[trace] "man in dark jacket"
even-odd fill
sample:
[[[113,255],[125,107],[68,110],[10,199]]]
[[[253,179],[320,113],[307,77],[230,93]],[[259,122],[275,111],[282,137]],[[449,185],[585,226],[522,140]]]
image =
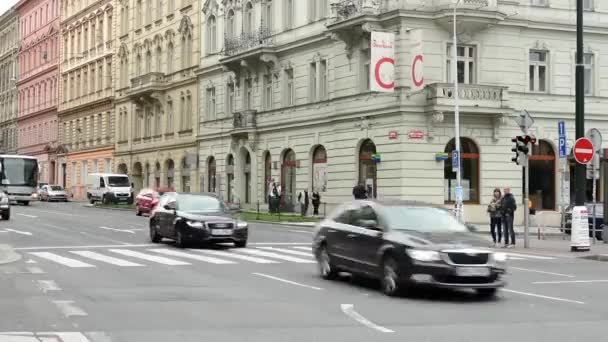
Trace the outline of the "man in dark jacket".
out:
[[[514,214],[517,208],[516,201],[512,194],[510,188],[504,188],[504,195],[501,201],[501,207],[503,219],[504,235],[505,248],[509,248],[512,246],[515,246],[515,236],[513,224],[514,218]],[[511,246],[509,244],[509,237],[511,241]]]
[[[353,189],[353,195],[355,199],[367,199],[367,190],[365,186],[362,182],[359,182]]]

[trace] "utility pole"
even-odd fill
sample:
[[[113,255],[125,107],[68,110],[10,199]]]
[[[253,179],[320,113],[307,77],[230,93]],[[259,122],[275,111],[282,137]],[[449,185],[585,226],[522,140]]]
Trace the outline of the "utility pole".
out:
[[[576,92],[575,132],[576,139],[583,138],[584,136],[584,76],[583,53],[583,0],[577,0],[577,41],[576,64],[576,81],[575,79]],[[586,174],[585,165],[576,162],[575,167],[575,206],[585,206]]]
[[[462,212],[463,210],[462,186],[461,181],[462,177],[461,172],[462,169],[460,157],[461,156],[460,151],[461,147],[460,138],[459,105],[459,97],[458,80],[457,67],[458,63],[457,46],[457,21],[456,23],[457,15],[457,7],[461,0],[454,1],[453,16],[453,38],[452,61],[450,65],[451,68],[454,87],[454,109],[455,131],[455,153],[452,154],[452,158],[460,158],[457,162],[456,178],[457,180],[456,193],[457,193],[456,200],[456,216],[459,222],[463,222]]]

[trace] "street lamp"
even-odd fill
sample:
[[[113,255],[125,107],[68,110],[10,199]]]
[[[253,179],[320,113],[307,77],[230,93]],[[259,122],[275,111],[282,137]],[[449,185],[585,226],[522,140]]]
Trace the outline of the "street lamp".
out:
[[[458,66],[457,57],[457,42],[456,21],[457,15],[456,10],[461,0],[454,0],[453,17],[453,36],[452,63],[450,64],[452,69],[452,77],[454,84],[454,103],[455,137],[455,153],[452,153],[452,158],[458,157],[456,173],[457,182],[456,187],[456,217],[461,223],[463,219],[463,203],[461,181],[462,176],[461,173],[462,168],[461,167],[460,152],[461,146],[460,142],[459,113],[459,94],[458,85],[457,64]]]

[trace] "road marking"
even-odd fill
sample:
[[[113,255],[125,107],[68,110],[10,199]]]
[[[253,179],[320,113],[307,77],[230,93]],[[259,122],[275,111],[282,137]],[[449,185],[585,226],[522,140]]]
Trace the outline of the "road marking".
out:
[[[288,230],[289,232],[298,233],[308,234],[312,234],[312,231],[296,230]]]
[[[33,274],[43,274],[45,273],[41,268],[37,267],[26,267],[28,273]]]
[[[110,251],[116,253],[132,257],[154,262],[166,265],[174,266],[179,265],[191,265],[190,263],[168,258],[152,255],[134,251],[129,250],[117,249],[110,249]]]
[[[266,247],[257,247],[257,248],[266,250],[279,252],[296,255],[308,257],[312,258],[313,256],[311,252],[305,253],[307,252],[302,252],[294,250],[284,249],[286,248]]]
[[[29,264],[36,264],[37,262],[35,260],[31,259],[28,260],[24,263]]]
[[[509,266],[508,268],[527,272],[532,272],[536,273],[552,275],[566,277],[570,278],[574,278],[575,276],[573,275],[557,273],[544,271],[537,270],[524,268],[516,267]]]
[[[22,216],[30,218],[36,218],[39,216],[30,215],[26,214],[18,213],[16,215]]]
[[[250,243],[247,244],[252,245],[254,246],[257,245],[284,245],[288,246],[307,245],[311,245],[311,243],[309,242],[254,242]]]
[[[38,286],[43,293],[46,293],[50,291],[61,291],[61,288],[57,285],[55,281],[51,280],[37,280]]]
[[[52,302],[57,306],[57,307],[66,317],[77,316],[87,316],[88,314],[83,310],[75,305],[74,306],[74,301],[62,300],[56,300]]]
[[[321,288],[317,287],[300,283],[281,278],[261,273],[252,273],[252,274],[263,277],[271,279],[290,284],[315,290],[324,290]]]
[[[253,255],[272,258],[293,262],[298,263],[315,263],[315,261],[307,259],[299,258],[281,254],[270,252],[263,251],[255,249],[241,248],[243,249],[236,249],[235,252],[246,253]]]
[[[354,304],[341,304],[341,308],[343,312],[348,316],[365,326],[372,329],[385,333],[393,333],[394,331],[384,327],[375,324],[370,321],[358,313],[354,309]]]
[[[311,252],[312,251],[312,247],[296,246],[295,246],[291,248],[296,249],[303,250]]]
[[[534,297],[552,300],[577,304],[585,304],[584,302],[567,299],[556,297],[546,296],[538,294],[531,293],[518,291],[507,289],[502,289],[502,291],[521,295]]]
[[[2,230],[0,230],[0,233],[8,233],[8,231]]]
[[[101,239],[118,244],[126,245],[130,245],[130,243],[124,242],[117,240],[98,235],[91,234],[84,232],[80,232],[81,234],[92,237],[92,238]]]
[[[92,245],[70,246],[46,246],[30,247],[26,247],[14,248],[14,250],[43,250],[64,249],[86,249],[109,248],[123,248],[146,247],[151,247],[158,246],[158,244],[114,244],[112,245]]]
[[[604,283],[608,282],[608,280],[573,280],[571,281],[546,281],[534,282],[531,284],[561,284],[580,283]]]
[[[0,341],[12,341],[19,342],[17,341],[28,342],[36,341],[49,342],[55,342],[59,341],[66,342],[92,342],[86,336],[81,333],[77,332],[6,332],[0,332]],[[89,332],[88,334],[95,336]],[[93,339],[96,341],[98,339]]]
[[[9,232],[13,232],[18,234],[31,236],[32,234],[31,232],[21,231],[8,228],[5,228],[5,230]]]
[[[38,257],[46,259],[69,267],[76,268],[90,268],[96,266],[89,264],[85,263],[78,260],[65,257],[53,253],[47,252],[31,252],[29,253]]]
[[[538,255],[524,254],[513,253],[507,252],[506,254],[509,256],[522,258],[527,259],[531,259],[548,260],[552,260],[556,259],[555,257],[539,256]]]
[[[148,249],[150,251],[171,256],[186,258],[216,264],[235,264],[235,262],[221,259],[213,257],[198,255],[177,251],[173,250],[163,249]]]
[[[120,232],[126,233],[135,234],[135,232],[131,230],[125,229],[120,229],[109,227],[103,226],[98,227],[101,229]]]
[[[71,251],[69,252],[86,258],[111,264],[119,266],[128,267],[134,267],[143,266],[143,265],[135,263],[125,260],[108,256],[94,252],[90,251]]]
[[[234,253],[224,251],[214,250],[193,250],[200,253],[204,253],[224,257],[237,259],[263,264],[275,264],[280,262],[271,260],[250,256],[242,255]]]

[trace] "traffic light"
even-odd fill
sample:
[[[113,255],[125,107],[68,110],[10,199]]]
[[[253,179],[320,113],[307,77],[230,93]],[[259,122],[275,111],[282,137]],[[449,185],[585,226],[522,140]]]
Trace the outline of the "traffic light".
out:
[[[518,136],[516,137],[511,139],[512,143],[514,143],[514,147],[510,150],[515,153],[515,155],[511,160],[518,165],[520,165],[519,154],[519,148],[518,150],[519,144],[519,139],[522,137]]]
[[[535,144],[537,140],[534,136],[527,135],[523,136],[517,136],[510,140],[516,145],[510,150],[516,154],[511,160],[518,165],[522,165],[525,161],[531,151],[531,145]]]

